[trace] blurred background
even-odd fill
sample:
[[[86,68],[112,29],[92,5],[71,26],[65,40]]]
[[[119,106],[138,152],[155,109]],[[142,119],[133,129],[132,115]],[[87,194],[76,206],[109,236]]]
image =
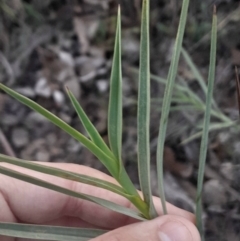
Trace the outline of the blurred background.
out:
[[[136,132],[137,97],[141,0],[12,0],[0,0],[0,82],[32,99],[46,108],[83,133],[85,132],[67,97],[64,86],[68,86],[77,98],[103,137],[107,140],[107,116],[109,81],[113,48],[117,8],[119,2],[122,8],[122,18],[123,84],[124,102],[123,157],[127,171],[138,188]],[[174,91],[165,149],[165,187],[168,201],[184,209],[194,212],[200,139],[203,118],[206,84],[208,72],[212,7],[215,2],[218,9],[218,45],[216,78],[212,111],[212,120],[204,186],[204,216],[206,227],[206,241],[240,240],[240,158],[239,118],[236,91],[234,65],[240,66],[240,2],[236,0],[191,0],[186,30],[183,54],[180,61],[177,81]],[[86,165],[105,171],[104,167],[80,144],[36,113],[4,94],[0,91],[0,152],[28,160],[52,162],[68,162]],[[152,177],[153,194],[157,195],[155,158],[162,98],[179,20],[182,0],[151,0],[151,42],[152,104],[150,133],[151,137]]]

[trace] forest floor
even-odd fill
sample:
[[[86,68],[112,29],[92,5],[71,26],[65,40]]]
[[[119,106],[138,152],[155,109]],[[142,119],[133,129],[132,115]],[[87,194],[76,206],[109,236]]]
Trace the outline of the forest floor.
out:
[[[103,137],[107,142],[107,116],[109,81],[115,29],[117,6],[117,0],[58,1],[54,0],[42,1],[0,0],[0,81],[10,87],[37,102],[83,133],[84,130],[75,113],[63,87],[68,86],[79,101]],[[240,137],[240,129],[237,122],[239,117],[236,93],[234,66],[240,66],[240,2],[232,0],[220,0],[216,2],[218,9],[218,46],[216,76],[210,133],[209,147],[206,167],[203,198],[206,241],[240,241]],[[208,73],[212,5],[214,1],[202,0],[195,0],[191,2],[184,42],[185,53],[180,60],[177,82],[174,92],[167,134],[164,163],[165,171],[165,187],[167,200],[175,205],[190,211],[194,212],[195,205],[200,139],[196,133],[200,133],[203,119],[205,95],[204,90]],[[80,144],[51,124],[42,117],[0,91],[0,152],[28,160],[52,162],[70,162],[90,166],[99,170],[106,171],[99,161]],[[182,1],[174,0],[151,0],[151,71],[152,75],[151,90],[152,101],[150,134],[152,163],[151,168],[153,193],[158,196],[155,158],[162,98],[178,24]],[[136,128],[138,79],[140,19],[140,1],[121,0],[122,11],[123,91],[124,98],[123,103],[123,159],[129,175],[138,188],[137,159],[137,132]],[[184,91],[176,86],[185,87]]]

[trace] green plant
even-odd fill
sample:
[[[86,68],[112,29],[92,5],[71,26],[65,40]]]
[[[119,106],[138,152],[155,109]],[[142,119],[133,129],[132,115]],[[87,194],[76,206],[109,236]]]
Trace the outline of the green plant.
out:
[[[108,130],[110,147],[105,143],[70,90],[66,89],[70,99],[89,137],[86,137],[53,114],[31,100],[0,84],[0,88],[11,96],[45,117],[54,124],[80,142],[97,157],[108,170],[111,175],[115,178],[119,185],[88,176],[62,170],[56,168],[52,168],[0,154],[0,162],[3,162],[51,175],[83,183],[105,189],[118,194],[126,198],[136,207],[138,211],[123,207],[112,202],[93,196],[75,192],[56,185],[19,172],[14,171],[6,167],[0,166],[0,173],[27,182],[74,197],[86,200],[142,221],[155,218],[158,215],[153,204],[152,195],[150,185],[150,159],[149,136],[150,101],[149,32],[149,0],[143,0],[142,15],[140,62],[139,89],[138,106],[138,161],[140,185],[143,193],[143,198],[140,196],[126,172],[121,158],[122,128],[122,89],[121,52],[121,28],[120,7],[118,13],[115,45],[111,78],[111,84],[108,117]],[[203,236],[201,217],[201,197],[204,167],[206,156],[210,117],[216,113],[211,111],[216,55],[216,12],[213,19],[211,57],[208,84],[208,88],[203,88],[208,97],[205,105],[188,88],[175,83],[180,55],[181,51],[189,4],[189,0],[183,0],[182,9],[178,31],[175,46],[167,80],[163,101],[157,152],[157,162],[159,189],[161,199],[164,213],[167,213],[163,184],[163,150],[172,96],[174,88],[182,91],[195,99],[205,113],[205,117],[203,125],[197,202],[197,217],[199,230]],[[57,240],[87,240],[106,232],[103,230],[79,229],[32,225],[28,225],[5,223],[0,223],[0,234],[4,235],[27,238],[33,238]],[[183,100],[184,96],[179,92],[179,99]],[[222,114],[220,118],[225,118]]]

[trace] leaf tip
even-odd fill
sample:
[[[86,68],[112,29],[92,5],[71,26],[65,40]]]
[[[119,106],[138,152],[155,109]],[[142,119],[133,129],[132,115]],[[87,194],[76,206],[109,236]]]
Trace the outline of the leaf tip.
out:
[[[216,15],[217,13],[217,9],[216,4],[214,4],[213,9],[213,15]]]
[[[119,3],[118,8],[118,15],[122,14],[121,13],[121,5]]]
[[[70,91],[70,90],[68,86],[66,84],[65,87],[66,91],[69,95]]]

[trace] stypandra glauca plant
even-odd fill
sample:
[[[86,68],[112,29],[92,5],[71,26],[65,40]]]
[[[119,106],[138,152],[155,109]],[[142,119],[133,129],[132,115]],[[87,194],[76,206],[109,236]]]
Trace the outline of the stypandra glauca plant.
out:
[[[36,103],[2,84],[0,84],[0,89],[30,108],[39,113],[68,134],[78,141],[97,157],[119,184],[118,185],[89,176],[50,167],[0,154],[0,162],[9,164],[33,170],[42,173],[78,182],[105,189],[122,196],[130,201],[136,208],[136,210],[124,207],[110,201],[93,196],[73,191],[26,174],[13,170],[7,166],[0,165],[0,173],[23,181],[73,197],[89,201],[111,210],[131,217],[141,221],[157,218],[157,211],[154,206],[152,196],[150,184],[150,147],[149,132],[150,110],[150,62],[149,17],[150,13],[149,6],[149,0],[143,0],[142,13],[140,55],[139,82],[137,126],[138,134],[138,168],[142,197],[138,192],[134,186],[127,173],[123,164],[121,155],[122,143],[122,85],[121,50],[121,24],[120,7],[118,12],[115,44],[110,85],[110,93],[108,115],[108,125],[109,147],[104,141],[76,99],[68,88],[66,88],[67,93],[76,112],[88,135],[87,137],[85,136],[56,116]],[[163,168],[163,151],[172,96],[175,83],[180,55],[182,51],[182,45],[189,5],[189,0],[183,0],[180,20],[171,62],[168,75],[163,99],[158,142],[157,151],[157,166],[159,189],[160,196],[164,213],[167,214],[167,208],[164,191]],[[106,232],[106,230],[102,230],[45,226],[37,225],[5,223],[0,223],[0,235],[32,239],[69,241],[74,240],[79,240],[84,241],[98,236]],[[217,31],[217,25],[216,8],[214,8],[211,44],[208,86],[206,93],[205,114],[202,135],[202,140],[200,149],[198,187],[196,201],[197,206],[196,210],[197,224],[203,240],[202,207],[202,192],[203,178],[207,149],[209,128],[211,112],[212,97],[215,74]]]

